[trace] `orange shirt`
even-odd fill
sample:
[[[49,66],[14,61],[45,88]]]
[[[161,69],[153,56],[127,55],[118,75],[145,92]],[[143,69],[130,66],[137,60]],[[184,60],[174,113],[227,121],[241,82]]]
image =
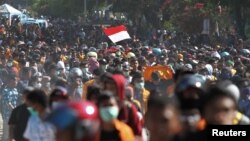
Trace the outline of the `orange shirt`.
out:
[[[115,129],[118,130],[119,136],[121,140],[122,141],[134,141],[135,139],[134,133],[133,132],[131,128],[126,124],[118,120],[116,120],[114,121]]]
[[[85,100],[86,100],[87,96],[87,91],[89,86],[91,86],[95,83],[95,79],[91,79],[93,80],[90,80],[84,83],[82,89],[83,87],[82,92],[82,99]]]

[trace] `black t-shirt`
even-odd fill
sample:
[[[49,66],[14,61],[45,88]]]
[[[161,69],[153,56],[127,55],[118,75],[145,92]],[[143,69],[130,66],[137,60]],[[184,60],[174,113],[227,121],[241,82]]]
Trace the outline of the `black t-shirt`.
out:
[[[27,111],[27,106],[25,104],[21,104],[12,111],[8,124],[10,125],[14,125],[15,126],[14,131],[14,139],[17,141],[22,141],[24,140],[23,135],[26,128],[27,123],[30,116],[30,114],[28,110]]]
[[[119,136],[119,131],[118,130],[110,131],[106,131],[102,130],[101,133],[101,141],[121,141],[120,137]]]

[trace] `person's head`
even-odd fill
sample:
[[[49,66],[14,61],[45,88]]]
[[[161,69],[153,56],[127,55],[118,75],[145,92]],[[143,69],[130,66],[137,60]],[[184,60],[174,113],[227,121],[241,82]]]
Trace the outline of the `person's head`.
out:
[[[97,141],[100,122],[99,121],[98,111],[97,107],[93,103],[86,101],[80,101],[76,102],[70,101],[53,110],[49,116],[45,120],[55,126],[56,130],[56,141]]]
[[[220,125],[232,125],[236,115],[237,105],[237,103],[235,97],[231,94],[228,93],[225,89],[218,85],[214,85],[209,88],[207,92],[206,97],[204,97],[203,108],[203,115],[207,123],[207,124]]]
[[[112,93],[113,92],[107,91],[103,91],[105,92],[102,92],[98,99],[97,105],[98,105],[100,117],[102,122],[107,123],[112,123],[113,121],[113,120],[117,119],[119,112],[118,100],[116,98]]]
[[[160,79],[160,75],[159,72],[154,72],[151,74],[152,82],[157,84],[158,82],[159,84],[161,77]]]
[[[105,71],[106,71],[108,66],[108,62],[107,59],[103,58],[99,60],[100,66],[101,69]]]
[[[139,63],[137,59],[136,58],[132,58],[131,60],[130,58],[130,65],[132,69],[133,70],[137,70],[139,66]]]
[[[66,88],[68,84],[67,80],[61,77],[58,77],[55,82],[55,86],[57,87],[58,86]],[[48,82],[44,81],[44,83],[48,83],[49,81]],[[43,79],[45,79],[44,77]]]
[[[18,79],[15,73],[11,72],[8,74],[7,80],[8,82],[8,87],[13,88],[15,88],[17,86],[18,80]]]
[[[100,87],[93,85],[95,86],[89,86],[87,89],[87,94],[86,99],[94,103],[97,103],[98,98],[100,94]]]
[[[244,87],[246,88],[242,88],[241,91],[241,99],[248,100],[250,100],[250,87]]]
[[[80,86],[82,83],[82,79],[83,73],[80,68],[72,68],[70,71],[69,75],[69,79],[70,83],[76,85],[76,86]]]
[[[44,91],[37,89],[36,89],[32,91],[27,95],[26,99],[27,101],[27,106],[31,108],[31,112],[32,111],[38,112],[38,114],[42,114],[46,109],[48,104],[48,100],[46,95]]]
[[[23,67],[20,71],[20,79],[23,80],[29,80],[31,77],[31,69],[28,67]]]
[[[119,98],[120,101],[123,101],[125,98],[125,86],[126,80],[124,76],[120,74],[114,74],[112,75],[106,75],[104,79],[105,79],[103,83],[103,90],[110,91],[114,94],[115,97]]]
[[[68,101],[69,97],[67,93],[67,90],[64,88],[59,86],[57,87],[50,93],[49,100],[49,106],[53,109],[60,105],[62,103]]]
[[[24,90],[22,92],[22,97],[24,104],[28,104],[26,103],[27,101],[27,95],[31,92],[33,91],[33,87],[28,87],[24,88]]]
[[[149,97],[148,104],[148,109],[145,115],[145,125],[150,132],[150,140],[157,140],[161,141],[166,140],[171,140],[175,135],[179,134],[181,130],[180,113],[177,102],[175,99],[164,96],[153,95]]]
[[[158,59],[158,63],[164,66],[168,64],[168,57],[164,55],[160,56]]]
[[[53,64],[49,65],[49,69],[48,67],[49,71],[49,76],[52,77],[57,75],[57,65],[56,64]]]
[[[127,100],[129,100],[129,101],[133,99],[134,99],[134,91],[132,87],[128,86],[125,88],[125,92]]]
[[[81,69],[83,73],[85,73],[89,72],[89,67],[87,61],[84,61],[80,63],[80,69]]]
[[[149,54],[148,57],[149,62],[151,63],[156,62],[156,58],[154,54]]]
[[[141,72],[135,72],[132,77],[132,86],[133,84],[134,88],[139,89],[143,89],[145,84],[144,78]]]
[[[177,69],[175,72],[174,77],[174,81],[175,83],[181,78],[186,75],[189,75],[190,73],[190,75],[195,73],[191,71],[187,71],[183,69]]]
[[[233,96],[237,102],[239,101],[240,97],[240,91],[238,87],[237,85],[236,87],[236,85],[231,82],[233,81],[227,80],[223,80],[225,81],[221,81],[217,82],[217,85],[220,87],[224,89],[224,91]]]
[[[198,123],[201,117],[200,112],[201,107],[202,99],[204,95],[204,90],[205,81],[198,75],[186,75],[179,79],[179,80],[176,85],[175,92],[177,98],[180,102],[180,104],[182,112],[182,121],[184,124],[184,129],[187,131],[195,131]]]

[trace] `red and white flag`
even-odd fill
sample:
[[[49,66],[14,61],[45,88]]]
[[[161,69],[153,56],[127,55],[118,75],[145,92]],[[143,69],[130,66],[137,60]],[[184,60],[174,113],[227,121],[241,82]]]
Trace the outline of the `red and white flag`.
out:
[[[131,39],[130,35],[128,34],[127,29],[124,25],[121,25],[119,26],[107,28],[103,30],[105,34],[109,37],[112,42],[114,43],[127,39]]]

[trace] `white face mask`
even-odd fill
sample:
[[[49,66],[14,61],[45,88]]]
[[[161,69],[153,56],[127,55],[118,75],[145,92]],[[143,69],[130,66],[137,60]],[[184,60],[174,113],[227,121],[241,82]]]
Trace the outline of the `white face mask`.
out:
[[[65,68],[68,72],[70,68],[71,67],[67,66]]]
[[[40,78],[39,76],[38,81],[41,82],[42,80],[41,76]]]
[[[108,66],[109,65],[101,65],[101,69],[106,70]]]
[[[125,76],[129,76],[130,72],[129,71],[125,71],[124,74]]]
[[[82,72],[88,72],[90,70],[88,68],[84,68],[83,67]]]
[[[36,83],[34,87],[38,89],[40,89],[42,86],[42,84],[40,83]]]
[[[248,78],[250,77],[250,73],[247,72],[246,75],[247,79]]]
[[[12,62],[8,62],[7,65],[8,67],[12,67],[13,63]]]

